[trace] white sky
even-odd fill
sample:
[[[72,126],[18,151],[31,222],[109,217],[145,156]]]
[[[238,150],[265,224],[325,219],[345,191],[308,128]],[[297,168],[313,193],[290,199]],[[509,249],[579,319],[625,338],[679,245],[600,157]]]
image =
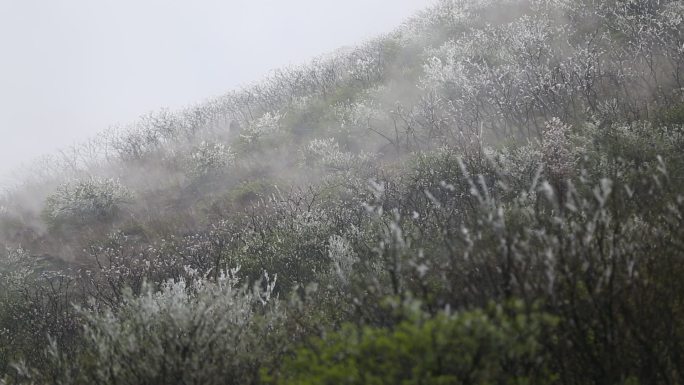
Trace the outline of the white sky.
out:
[[[431,4],[429,0],[76,0],[0,0],[0,175],[4,175],[24,162],[82,140],[114,124],[131,122],[144,113],[164,107],[175,109],[217,95],[260,78],[272,69],[304,61],[343,46],[349,46],[391,30],[415,12]]]

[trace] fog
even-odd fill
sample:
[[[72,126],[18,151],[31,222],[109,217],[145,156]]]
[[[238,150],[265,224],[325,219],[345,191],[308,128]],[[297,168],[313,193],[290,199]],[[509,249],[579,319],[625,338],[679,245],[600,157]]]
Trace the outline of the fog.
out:
[[[48,153],[0,184],[0,385],[67,384],[135,385],[150,384],[187,385],[365,383],[681,384],[684,377],[684,115],[684,0],[456,0],[324,3],[265,0],[225,3],[160,0],[34,3],[0,4],[0,170],[6,170],[41,153]]]
[[[256,80],[272,69],[305,61],[317,55],[390,31],[410,15],[432,2],[427,0],[350,0],[343,2],[304,0],[281,1],[273,0],[203,0],[190,2],[175,0],[128,0],[95,2],[86,0],[0,0],[0,126],[0,182],[12,170],[38,156],[82,140],[112,125],[128,123],[144,113],[164,107],[176,108],[211,97]]]

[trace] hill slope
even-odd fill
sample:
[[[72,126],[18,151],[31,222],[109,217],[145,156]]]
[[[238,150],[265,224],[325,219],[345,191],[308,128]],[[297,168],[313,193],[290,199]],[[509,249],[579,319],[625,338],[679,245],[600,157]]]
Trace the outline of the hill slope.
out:
[[[0,264],[0,367],[8,383],[389,383],[431,381],[442,383],[681,383],[684,331],[681,252],[684,248],[684,131],[684,26],[682,1],[444,0],[405,23],[400,29],[355,48],[324,56],[307,65],[274,71],[260,83],[182,111],[153,113],[126,128],[114,130],[37,165],[15,189],[5,195],[0,213],[0,237],[7,250]]]

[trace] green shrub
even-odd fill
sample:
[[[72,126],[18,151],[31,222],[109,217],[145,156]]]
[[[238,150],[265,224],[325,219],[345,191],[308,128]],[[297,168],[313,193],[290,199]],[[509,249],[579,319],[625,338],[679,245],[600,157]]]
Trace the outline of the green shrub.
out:
[[[554,384],[557,379],[550,369],[543,342],[543,336],[556,322],[553,317],[539,312],[524,313],[519,302],[509,307],[491,305],[487,310],[474,310],[451,314],[442,312],[429,319],[408,319],[391,328],[347,325],[340,330],[311,341],[309,345],[299,349],[294,357],[286,360],[282,370],[270,378],[273,383],[284,384],[468,384]]]

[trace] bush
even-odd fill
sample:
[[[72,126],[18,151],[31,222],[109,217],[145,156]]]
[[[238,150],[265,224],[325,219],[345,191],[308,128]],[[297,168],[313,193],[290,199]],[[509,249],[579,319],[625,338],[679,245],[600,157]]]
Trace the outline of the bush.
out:
[[[548,357],[542,342],[544,334],[556,323],[554,318],[542,313],[524,314],[521,303],[506,308],[493,305],[486,310],[474,310],[452,314],[442,312],[431,318],[425,319],[415,316],[398,324],[392,328],[346,325],[341,330],[311,341],[309,346],[298,349],[294,357],[287,359],[281,371],[270,379],[272,383],[285,384],[429,384],[555,384],[557,379],[549,368]]]
[[[219,172],[234,161],[235,156],[229,147],[222,144],[214,144],[203,142],[195,148],[188,160],[187,171],[189,175],[195,178],[201,178]]]
[[[12,364],[23,361],[36,366],[44,364],[44,355],[42,354],[50,339],[61,345],[65,351],[70,351],[74,338],[78,333],[78,322],[72,303],[78,297],[73,286],[74,281],[67,271],[51,271],[49,261],[38,261],[25,250],[21,249],[7,250],[6,256],[0,256],[0,373],[8,373]]]
[[[58,187],[56,191],[47,198],[43,212],[44,217],[50,227],[54,229],[63,227],[78,228],[89,223],[110,221],[118,216],[123,206],[131,197],[130,191],[117,180],[111,179],[90,178],[85,180],[66,183]]]
[[[276,281],[267,278],[252,287],[239,284],[234,271],[221,274],[215,282],[204,279],[166,281],[158,292],[150,285],[146,286],[142,295],[136,297],[129,291],[116,309],[82,311],[85,326],[83,344],[75,356],[67,355],[53,348],[50,355],[60,382],[70,384],[242,384],[255,382],[260,367],[268,364],[270,359],[276,356],[280,317],[277,300],[271,296]],[[41,378],[36,374],[28,373],[27,377]]]

